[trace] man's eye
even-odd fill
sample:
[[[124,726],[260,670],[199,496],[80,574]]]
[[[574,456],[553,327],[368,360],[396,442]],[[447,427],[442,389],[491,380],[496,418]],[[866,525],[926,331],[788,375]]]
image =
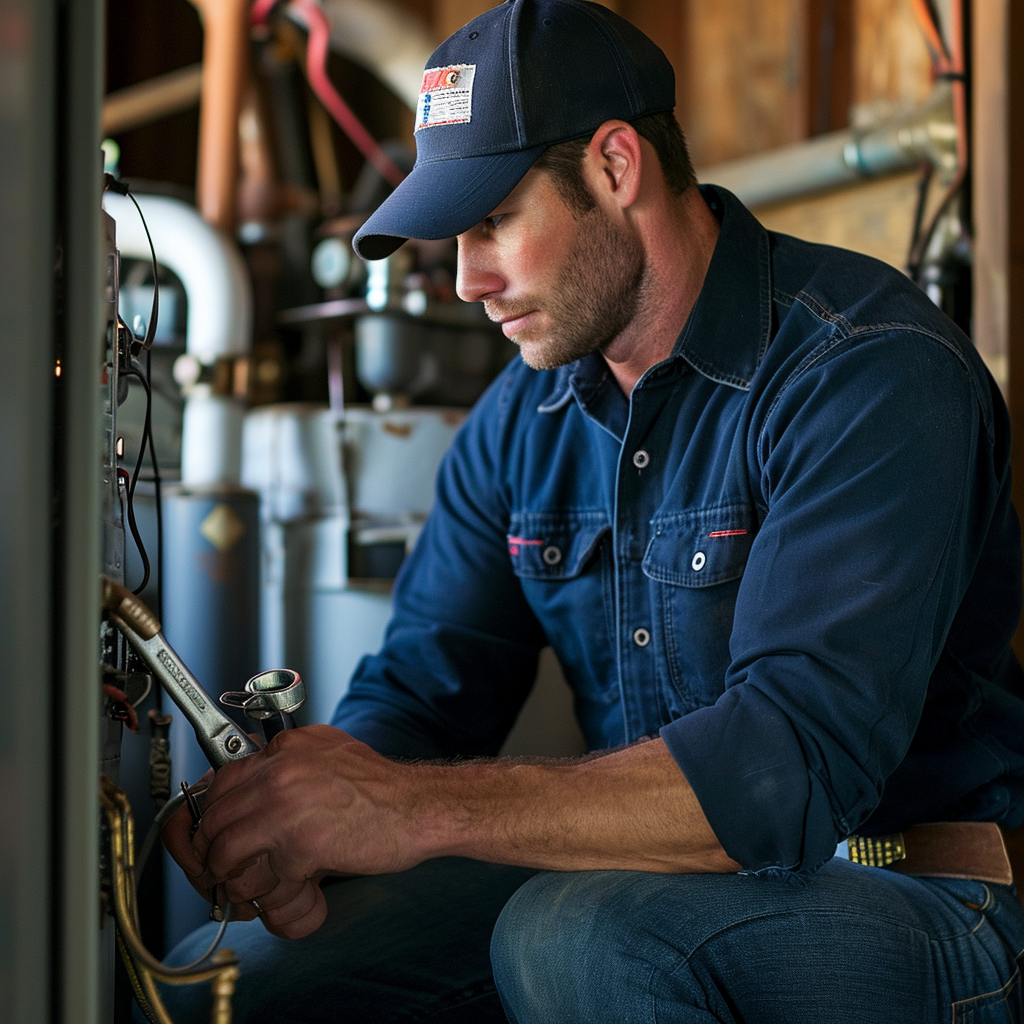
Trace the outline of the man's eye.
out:
[[[485,218],[485,222],[489,228],[493,229],[497,228],[500,223],[503,219],[505,215],[493,215]]]

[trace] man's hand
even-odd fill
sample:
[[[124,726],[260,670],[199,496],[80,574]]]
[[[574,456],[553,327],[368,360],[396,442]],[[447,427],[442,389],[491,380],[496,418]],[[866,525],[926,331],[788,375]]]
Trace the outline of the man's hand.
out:
[[[267,863],[265,855],[256,861],[239,866],[233,874],[237,876],[248,869],[247,884],[238,884],[233,880],[218,891],[222,902],[225,895],[232,904],[231,920],[251,920],[260,916],[268,930],[284,938],[299,938],[312,932],[322,923],[326,908],[317,879],[298,884],[284,882],[274,877]],[[211,904],[216,881],[196,855],[192,837],[195,822],[184,804],[164,825],[162,832],[163,843],[195,889]],[[192,788],[199,796],[200,802],[205,801],[205,790],[214,780],[212,768]],[[259,910],[252,902],[256,898]]]
[[[257,914],[250,901],[255,900],[268,929],[287,938],[301,937],[320,927],[327,909],[318,883],[325,874],[371,874],[402,870],[418,862],[414,844],[407,832],[412,819],[400,805],[408,801],[401,777],[406,769],[389,761],[340,731],[327,726],[314,726],[280,733],[263,751],[220,769],[206,793],[203,817],[193,840],[188,837],[192,825],[184,809],[165,826],[165,843],[194,886],[206,896],[215,884],[223,886],[236,919],[250,919]]]

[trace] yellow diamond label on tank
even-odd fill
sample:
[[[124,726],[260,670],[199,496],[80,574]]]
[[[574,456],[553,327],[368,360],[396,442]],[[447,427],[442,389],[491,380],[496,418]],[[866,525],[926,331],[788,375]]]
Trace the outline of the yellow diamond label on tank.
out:
[[[235,511],[228,505],[221,503],[216,505],[204,519],[200,525],[200,532],[217,550],[223,553],[231,549],[241,538],[245,532],[245,524]]]

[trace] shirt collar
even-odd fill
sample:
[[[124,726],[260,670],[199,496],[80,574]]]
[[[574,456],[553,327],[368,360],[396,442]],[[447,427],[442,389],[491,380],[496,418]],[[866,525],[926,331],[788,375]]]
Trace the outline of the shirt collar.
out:
[[[698,372],[712,380],[742,390],[749,390],[751,381],[766,352],[771,330],[771,277],[769,235],[765,229],[731,192],[714,185],[701,185],[700,192],[722,225],[700,295],[673,349],[670,359],[683,358]],[[555,412],[575,397],[584,407],[608,375],[608,368],[597,353],[556,369],[553,390],[537,409],[541,412]]]

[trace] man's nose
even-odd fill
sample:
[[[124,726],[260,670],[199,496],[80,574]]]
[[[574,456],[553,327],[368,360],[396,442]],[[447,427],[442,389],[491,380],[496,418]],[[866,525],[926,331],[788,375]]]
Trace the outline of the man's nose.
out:
[[[500,294],[504,287],[504,279],[488,266],[488,262],[479,245],[465,235],[461,235],[457,237],[458,251],[458,258],[456,284],[456,292],[463,301],[470,302],[481,301],[496,294]]]

